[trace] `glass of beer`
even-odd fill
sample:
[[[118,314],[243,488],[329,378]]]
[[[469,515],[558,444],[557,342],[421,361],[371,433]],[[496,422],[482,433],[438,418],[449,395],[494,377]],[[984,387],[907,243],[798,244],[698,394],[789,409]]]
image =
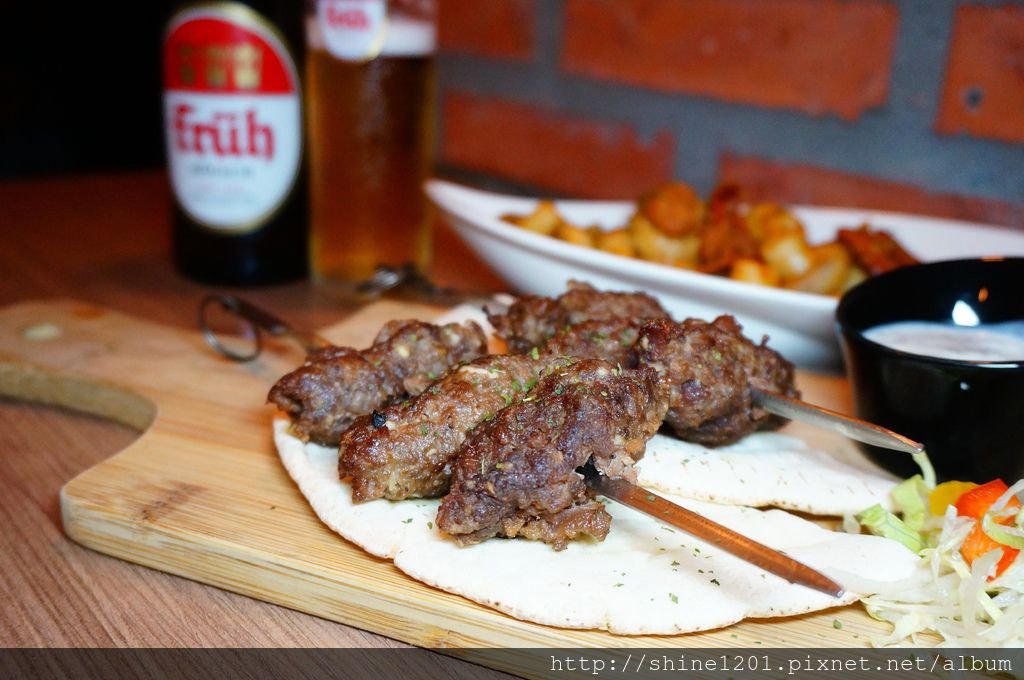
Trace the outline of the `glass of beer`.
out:
[[[423,183],[431,171],[436,90],[435,38],[436,34],[436,0],[307,0],[306,25],[307,41],[306,76],[311,202],[311,270],[316,278],[354,283],[368,279],[379,265],[403,266],[409,264],[424,272],[430,258],[430,219]]]

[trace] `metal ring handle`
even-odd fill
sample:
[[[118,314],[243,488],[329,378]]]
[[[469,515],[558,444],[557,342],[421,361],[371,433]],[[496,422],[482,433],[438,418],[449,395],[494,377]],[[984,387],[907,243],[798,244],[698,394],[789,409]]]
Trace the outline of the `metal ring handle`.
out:
[[[262,336],[259,323],[246,313],[245,306],[249,306],[234,295],[212,294],[204,298],[200,305],[198,320],[201,331],[206,341],[211,347],[224,356],[235,361],[244,362],[253,360],[259,356],[262,351]],[[207,317],[209,306],[215,303],[219,304],[224,310],[232,313],[251,333],[254,339],[254,350],[249,353],[238,352],[223,344],[209,324]]]

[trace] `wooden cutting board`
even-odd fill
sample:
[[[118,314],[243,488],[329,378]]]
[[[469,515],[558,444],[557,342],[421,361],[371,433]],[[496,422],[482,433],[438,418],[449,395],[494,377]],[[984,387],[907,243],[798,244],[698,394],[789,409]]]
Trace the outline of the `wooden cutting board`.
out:
[[[62,406],[126,423],[143,433],[130,447],[68,482],[60,494],[65,532],[76,542],[106,554],[429,648],[516,647],[727,647],[822,647],[859,646],[886,630],[856,606],[777,620],[747,621],[718,631],[682,636],[617,636],[602,632],[560,629],[527,623],[416,582],[385,561],[370,556],[326,529],[315,517],[279,462],[271,438],[272,409],[264,403],[267,391],[275,379],[301,362],[302,354],[286,345],[272,345],[260,360],[245,365],[227,361],[209,350],[198,333],[165,327],[73,301],[22,304],[0,310],[0,395]],[[395,318],[434,318],[441,310],[396,302],[379,302],[323,332],[334,343],[366,346],[384,320]],[[840,410],[849,410],[844,381],[802,373],[798,382],[809,399]],[[831,435],[791,425],[798,434],[830,448],[850,447]],[[506,664],[500,670],[523,672]]]

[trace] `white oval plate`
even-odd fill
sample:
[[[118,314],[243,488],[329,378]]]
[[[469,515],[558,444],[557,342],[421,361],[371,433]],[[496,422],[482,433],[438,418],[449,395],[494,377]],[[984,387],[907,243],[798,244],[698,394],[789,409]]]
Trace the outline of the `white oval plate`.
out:
[[[429,180],[425,190],[463,240],[518,292],[550,296],[562,293],[569,279],[585,280],[598,288],[612,290],[641,290],[655,296],[675,318],[695,317],[709,319],[724,313],[733,314],[743,326],[745,334],[756,340],[767,334],[770,345],[799,366],[836,370],[841,364],[833,317],[838,299],[834,297],[756,285],[616,255],[523,230],[499,219],[506,213],[527,214],[535,208],[537,199],[486,192],[441,180]],[[889,231],[922,262],[981,256],[1024,256],[1024,234],[1003,228],[965,222],[867,210],[792,206],[793,213],[802,221],[811,244],[832,240],[838,228],[858,226],[864,223]],[[636,206],[632,201],[556,200],[559,211],[572,223],[612,228],[624,225]]]

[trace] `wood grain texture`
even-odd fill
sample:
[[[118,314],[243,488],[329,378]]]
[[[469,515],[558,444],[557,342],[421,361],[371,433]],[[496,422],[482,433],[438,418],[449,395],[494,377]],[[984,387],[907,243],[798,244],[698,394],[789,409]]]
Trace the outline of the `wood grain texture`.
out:
[[[61,504],[64,529],[75,541],[104,553],[424,647],[525,646],[766,646],[789,647],[858,646],[884,629],[855,606],[777,621],[748,621],[715,632],[683,636],[620,637],[601,632],[558,629],[522,622],[411,580],[387,562],[369,556],[321,526],[280,465],[271,441],[265,393],[275,378],[302,360],[295,352],[271,355],[245,366],[223,360],[207,350],[198,334],[167,328],[94,307],[68,302],[17,305],[0,311],[0,394],[24,399],[24,385],[8,377],[27,371],[38,376],[70,376],[115,387],[141,404],[155,404],[156,415],[151,427],[124,451],[79,475],[62,490]],[[385,319],[414,316],[429,318],[439,310],[387,301],[365,309],[324,333],[337,343],[364,345]],[[845,390],[839,379],[801,375],[800,384],[809,398],[843,411]],[[43,322],[60,327],[60,338],[30,341],[24,331]],[[819,445],[849,452],[848,444],[822,432],[799,431]],[[841,631],[832,626],[837,618],[843,623]]]

